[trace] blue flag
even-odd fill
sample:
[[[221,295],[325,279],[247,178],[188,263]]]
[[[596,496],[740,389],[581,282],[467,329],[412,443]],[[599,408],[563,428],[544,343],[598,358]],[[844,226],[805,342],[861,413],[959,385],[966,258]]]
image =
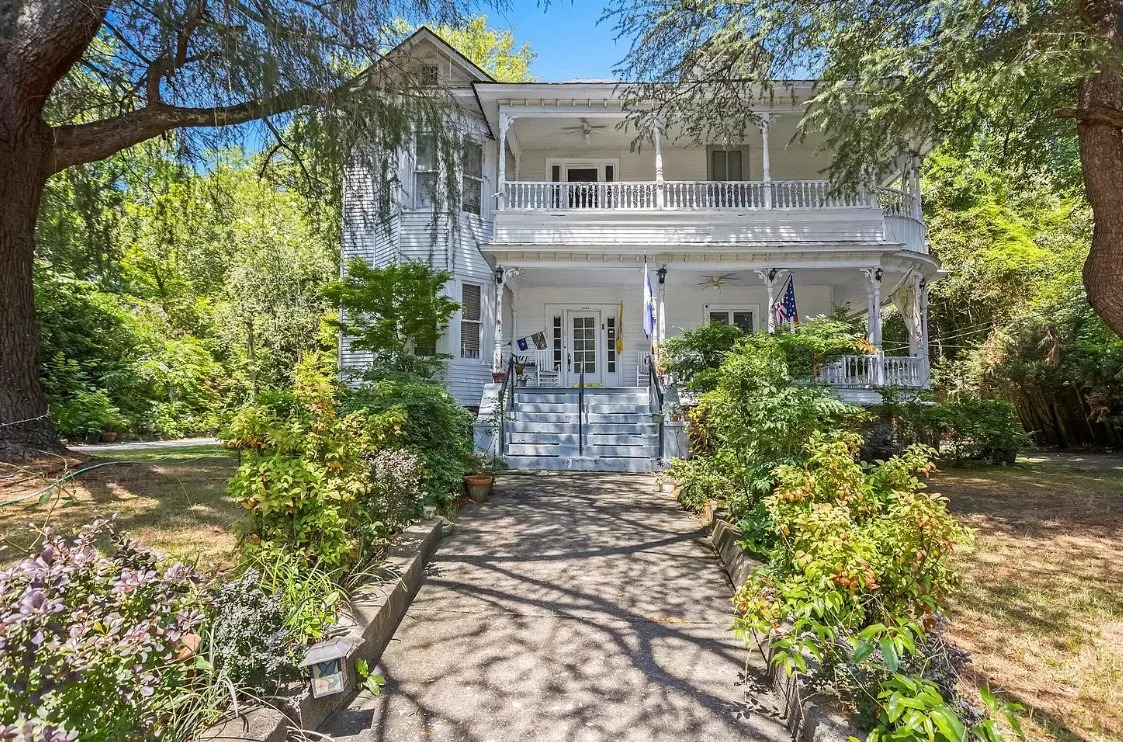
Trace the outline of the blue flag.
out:
[[[653,335],[655,326],[655,306],[654,291],[650,280],[650,276],[647,269],[647,263],[645,258],[643,273],[643,294],[644,302],[642,319],[644,332],[649,338]]]

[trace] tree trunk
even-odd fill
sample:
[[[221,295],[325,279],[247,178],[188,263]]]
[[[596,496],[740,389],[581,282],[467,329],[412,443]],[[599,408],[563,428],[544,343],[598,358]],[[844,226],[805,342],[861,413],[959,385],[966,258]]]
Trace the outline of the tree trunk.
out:
[[[46,398],[41,384],[37,359],[38,351],[34,314],[33,271],[35,225],[41,198],[47,179],[52,142],[50,129],[40,116],[40,107],[20,96],[18,88],[0,74],[0,162],[5,164],[0,170],[0,459],[14,460],[38,457],[45,452],[60,452],[62,447],[50,424]]]
[[[1081,83],[1079,95],[1078,138],[1085,189],[1094,215],[1094,227],[1091,250],[1082,271],[1089,302],[1095,311],[1116,334],[1123,338],[1123,134],[1119,125],[1123,117],[1123,78],[1116,62],[1105,55],[1101,70]],[[1084,0],[1081,16],[1088,28],[1117,54],[1123,51],[1123,23],[1117,22],[1117,14],[1123,12],[1117,0]]]

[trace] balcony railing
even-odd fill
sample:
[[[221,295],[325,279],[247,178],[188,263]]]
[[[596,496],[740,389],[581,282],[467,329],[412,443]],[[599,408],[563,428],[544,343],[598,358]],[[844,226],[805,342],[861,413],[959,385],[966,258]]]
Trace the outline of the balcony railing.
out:
[[[584,211],[627,210],[801,209],[881,208],[889,215],[920,218],[919,203],[914,197],[902,191],[891,189],[842,193],[823,180],[798,180],[794,181],[687,181],[571,183],[518,181],[505,183],[498,206],[502,210]]]
[[[928,382],[927,368],[923,358],[906,356],[859,355],[845,355],[838,360],[821,368],[818,377],[819,381],[842,387],[869,387],[892,386],[914,388],[925,388]]]

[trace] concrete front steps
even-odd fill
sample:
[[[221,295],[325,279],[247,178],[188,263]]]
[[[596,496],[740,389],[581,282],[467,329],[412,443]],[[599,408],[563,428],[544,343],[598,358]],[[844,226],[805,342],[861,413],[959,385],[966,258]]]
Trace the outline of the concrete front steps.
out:
[[[507,422],[505,429],[507,444],[504,460],[512,469],[527,470],[629,472],[649,472],[657,469],[659,430],[649,410],[648,390],[641,388],[597,388],[585,390],[583,426],[579,427],[579,394],[577,389],[519,389],[515,391],[514,419]],[[579,433],[583,438],[583,447],[579,446]]]

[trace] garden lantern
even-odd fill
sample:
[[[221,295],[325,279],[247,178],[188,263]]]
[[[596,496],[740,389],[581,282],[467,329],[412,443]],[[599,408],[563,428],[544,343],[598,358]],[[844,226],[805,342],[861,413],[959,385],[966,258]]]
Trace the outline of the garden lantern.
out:
[[[317,698],[342,692],[345,688],[347,670],[345,661],[354,644],[344,638],[335,638],[316,643],[310,648],[303,661],[298,665],[302,668],[310,668],[312,696]]]

